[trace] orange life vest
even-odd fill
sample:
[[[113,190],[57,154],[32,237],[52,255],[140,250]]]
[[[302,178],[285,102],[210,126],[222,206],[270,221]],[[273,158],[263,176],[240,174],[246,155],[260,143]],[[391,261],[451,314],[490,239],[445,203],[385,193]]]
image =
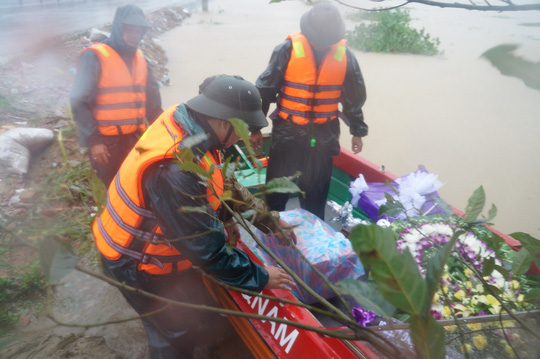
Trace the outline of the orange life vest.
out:
[[[147,64],[142,52],[138,50],[132,60],[132,68],[130,72],[124,61],[116,51],[108,45],[100,43],[88,47],[82,51],[90,50],[95,52],[101,64],[101,74],[99,79],[95,105],[93,113],[94,117],[97,122],[100,133],[107,136],[113,136],[137,132],[142,133],[146,128],[145,120],[146,114],[146,102]]]
[[[321,124],[339,117],[338,104],[340,100],[342,87],[345,77],[347,64],[346,49],[346,41],[342,40],[332,46],[317,69],[315,58],[311,46],[308,41],[301,32],[287,36],[292,42],[293,48],[285,75],[285,81],[279,95],[277,110],[280,117],[300,125],[305,125],[312,122],[317,124]]]
[[[145,170],[151,165],[161,160],[173,158],[179,143],[183,136],[183,130],[173,118],[177,106],[172,106],[161,115],[147,130],[126,158],[109,189],[107,199],[107,206],[93,224],[93,231],[97,247],[106,258],[116,260],[125,255],[139,260],[138,269],[151,274],[168,274],[175,271],[182,271],[192,266],[191,262],[183,257],[181,253],[164,237],[158,224],[151,232],[141,231],[140,226],[145,218],[156,219],[152,212],[145,207],[142,185],[142,180]],[[212,177],[208,182],[207,194],[207,198],[214,211],[220,207],[219,197],[223,194],[223,177],[219,168],[215,167]],[[218,152],[214,154],[207,152],[198,164],[204,169],[209,170],[211,166],[222,162]],[[145,240],[144,249],[140,252],[130,248],[135,240]]]

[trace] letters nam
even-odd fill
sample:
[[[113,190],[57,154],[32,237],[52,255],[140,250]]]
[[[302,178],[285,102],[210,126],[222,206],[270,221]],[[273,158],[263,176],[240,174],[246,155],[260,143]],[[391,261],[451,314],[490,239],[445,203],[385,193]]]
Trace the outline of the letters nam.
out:
[[[288,335],[286,331],[290,328],[286,324],[269,321],[271,328],[270,332],[274,337],[281,347],[284,347],[285,352],[288,353],[294,344],[299,334],[298,329],[293,329]],[[278,306],[274,305],[267,310],[269,299],[265,299],[258,297],[253,297],[248,295],[242,294],[243,297],[251,307],[251,308],[256,310],[258,315],[265,315],[263,316],[278,318]],[[266,319],[261,321],[265,323]],[[283,319],[287,319],[285,316]]]

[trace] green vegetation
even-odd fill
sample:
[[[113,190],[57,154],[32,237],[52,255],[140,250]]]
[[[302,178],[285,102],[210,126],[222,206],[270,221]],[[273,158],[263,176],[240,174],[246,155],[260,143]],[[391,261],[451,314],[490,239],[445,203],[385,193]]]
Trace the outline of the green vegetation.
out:
[[[9,110],[13,108],[13,100],[12,96],[10,96],[0,95],[0,110]]]
[[[16,323],[19,318],[19,313],[25,306],[25,304],[44,294],[47,287],[47,283],[44,279],[39,263],[37,261],[22,270],[21,273],[9,278],[0,278],[0,336],[6,334],[11,327]],[[0,266],[5,266],[6,264],[3,260]]]
[[[437,55],[439,52],[438,47],[440,43],[439,38],[433,38],[422,29],[419,31],[410,26],[411,18],[408,10],[397,9],[390,11],[368,12],[358,12],[347,17],[353,20],[363,22],[355,26],[354,30],[346,32],[346,37],[350,46],[359,50],[371,52],[398,53],[407,53],[425,55]]]
[[[96,265],[99,258],[93,244],[91,225],[98,205],[104,196],[106,190],[91,168],[87,161],[68,161],[76,150],[64,147],[69,143],[72,147],[77,135],[76,131],[69,129],[60,132],[55,143],[48,149],[47,166],[52,162],[59,163],[49,171],[36,165],[30,175],[35,179],[30,190],[31,198],[25,203],[32,206],[24,206],[17,210],[5,213],[0,224],[0,336],[7,334],[22,314],[38,312],[43,306],[44,294],[49,286],[57,284],[54,280],[49,281],[46,264],[51,265],[51,259],[43,256],[43,252],[54,250],[51,245],[51,238],[72,248],[78,257],[83,257],[88,264]],[[52,261],[55,266],[59,263]]]

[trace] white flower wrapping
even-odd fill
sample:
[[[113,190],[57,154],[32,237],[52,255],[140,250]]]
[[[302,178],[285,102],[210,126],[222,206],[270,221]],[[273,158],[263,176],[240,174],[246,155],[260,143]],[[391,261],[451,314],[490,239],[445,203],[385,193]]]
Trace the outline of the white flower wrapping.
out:
[[[399,178],[392,182],[392,187],[379,183],[367,183],[361,173],[357,179],[350,184],[349,190],[352,196],[351,203],[363,209],[370,218],[376,222],[379,218],[378,211],[387,201],[384,193],[388,193],[403,205],[405,212],[392,219],[404,219],[422,214],[425,215],[437,213],[441,212],[433,198],[438,196],[437,192],[444,184],[437,179],[438,176],[427,172],[423,166],[419,166],[418,170],[407,175]],[[392,188],[396,188],[397,194]]]

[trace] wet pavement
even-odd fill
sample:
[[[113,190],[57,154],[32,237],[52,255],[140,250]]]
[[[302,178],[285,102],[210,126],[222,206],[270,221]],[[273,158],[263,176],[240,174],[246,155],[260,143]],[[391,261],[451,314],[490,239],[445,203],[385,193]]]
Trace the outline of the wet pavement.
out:
[[[127,1],[115,0],[1,0],[0,5],[0,56],[0,64],[19,55],[27,49],[38,46],[44,46],[48,40],[58,36],[88,29],[112,22],[116,8]],[[139,6],[147,13],[163,7],[175,5],[182,6],[190,11],[196,11],[200,6],[202,0],[131,0],[130,2]]]

